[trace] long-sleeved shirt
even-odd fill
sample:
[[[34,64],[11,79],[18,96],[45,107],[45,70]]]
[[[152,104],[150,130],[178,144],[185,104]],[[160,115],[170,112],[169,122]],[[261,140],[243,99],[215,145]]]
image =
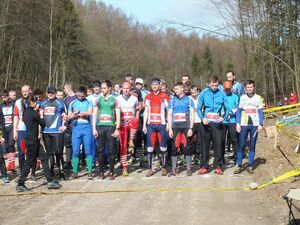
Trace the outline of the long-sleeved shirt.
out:
[[[264,121],[263,112],[263,100],[261,96],[256,94],[255,93],[252,97],[246,94],[240,97],[240,100],[238,108],[236,115],[236,122],[242,126],[254,126],[263,125],[263,119]]]
[[[202,91],[198,99],[197,111],[199,116],[201,120],[205,118],[211,122],[218,122],[219,117],[224,115],[226,119],[227,115],[225,111],[226,100],[227,102],[226,97],[224,92],[218,89],[214,92],[211,88],[207,88]]]
[[[227,95],[226,93],[226,100],[227,100],[225,104],[225,108],[227,117],[225,117],[223,123],[236,123],[236,113],[239,102],[239,96],[231,92]]]
[[[43,129],[45,126],[45,120],[40,118],[40,116],[38,110],[30,107],[29,107],[27,108],[26,108],[23,114],[23,119],[27,130],[26,132],[25,139],[30,140],[37,140],[38,138],[39,128],[39,124]]]

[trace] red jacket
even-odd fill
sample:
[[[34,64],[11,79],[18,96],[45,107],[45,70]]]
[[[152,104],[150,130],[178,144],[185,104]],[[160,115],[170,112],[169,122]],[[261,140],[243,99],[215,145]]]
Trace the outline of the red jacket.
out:
[[[290,104],[297,104],[298,103],[298,99],[296,94],[292,96],[290,96],[289,101]]]

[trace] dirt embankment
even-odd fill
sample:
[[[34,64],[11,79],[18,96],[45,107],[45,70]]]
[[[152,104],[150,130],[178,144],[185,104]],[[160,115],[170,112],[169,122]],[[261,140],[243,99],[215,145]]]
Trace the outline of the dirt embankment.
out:
[[[277,143],[278,147],[274,149],[274,145],[275,137],[267,138],[263,131],[260,135],[257,145],[256,163],[257,167],[253,178],[258,184],[262,184],[286,172],[296,168],[300,168],[300,153],[295,152],[295,148],[299,142],[299,141],[291,137],[284,132],[278,132],[278,139]],[[276,218],[277,224],[287,224],[288,218],[288,210],[286,202],[282,197],[284,195],[288,192],[290,188],[300,188],[300,177],[294,177],[268,187],[259,191],[260,200],[263,205],[271,210]],[[294,126],[286,128],[297,135],[300,131],[300,126]],[[267,121],[268,126],[276,124],[274,120],[269,120]],[[296,213],[296,218],[300,218],[300,213]],[[298,205],[300,206],[300,201]]]

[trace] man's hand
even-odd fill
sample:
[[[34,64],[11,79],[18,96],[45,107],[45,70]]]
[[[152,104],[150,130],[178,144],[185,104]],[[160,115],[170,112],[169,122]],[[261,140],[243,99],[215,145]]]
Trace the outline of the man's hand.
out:
[[[204,119],[203,117],[202,122],[204,125],[208,125],[209,123],[209,122],[205,117]]]
[[[194,134],[193,133],[192,129],[189,129],[187,135],[189,137],[190,137]]]
[[[3,144],[5,141],[5,139],[3,138],[0,139],[0,144]]]
[[[173,133],[172,129],[169,129],[169,137],[172,138],[173,138]]]
[[[224,118],[220,116],[218,119],[219,124],[220,123],[223,122]]]
[[[263,126],[259,125],[257,129],[258,133],[259,132],[263,130]]]
[[[115,130],[112,136],[115,137],[115,138],[120,136],[120,132],[119,129],[115,129]]]
[[[39,110],[40,118],[42,118],[44,117],[43,109],[41,109]]]
[[[42,133],[40,131],[38,135],[38,140],[42,140]]]
[[[241,128],[240,124],[236,124],[236,130],[239,134],[241,132]]]
[[[96,129],[94,127],[93,129],[93,134],[95,137],[96,139],[98,137],[98,133]]]
[[[146,126],[143,126],[143,130],[142,128],[144,134],[148,133],[147,132],[147,130]]]
[[[18,138],[18,134],[15,130],[13,133],[13,137],[16,142]]]
[[[63,132],[67,129],[67,127],[63,125],[64,126],[59,127],[59,129],[62,133]]]

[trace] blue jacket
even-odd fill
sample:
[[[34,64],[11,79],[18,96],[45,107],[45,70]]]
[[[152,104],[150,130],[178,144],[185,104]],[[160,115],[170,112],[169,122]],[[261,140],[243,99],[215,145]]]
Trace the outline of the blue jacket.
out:
[[[199,99],[198,97],[197,111],[199,116],[201,120],[206,117],[207,112],[208,113],[216,113],[220,115],[218,116],[223,116],[224,112],[225,113],[225,117],[226,119],[227,115],[224,108],[227,103],[226,102],[226,94],[218,89],[214,91],[210,88],[205,88],[200,94]]]
[[[225,108],[227,116],[227,117],[224,118],[224,123],[236,123],[236,113],[238,106],[239,100],[239,96],[231,92],[229,95],[224,94],[226,95],[226,98]]]

